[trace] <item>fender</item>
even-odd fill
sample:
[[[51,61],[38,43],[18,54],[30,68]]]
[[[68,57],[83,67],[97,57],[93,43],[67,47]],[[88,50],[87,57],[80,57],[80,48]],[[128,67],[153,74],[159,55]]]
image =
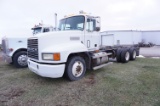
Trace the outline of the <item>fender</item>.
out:
[[[10,56],[13,56],[16,51],[22,49],[27,49],[27,37],[10,37],[6,38],[8,39],[8,49],[11,48],[14,50],[10,52],[8,52],[9,57]]]
[[[18,48],[15,50],[14,51],[12,54],[13,57],[17,52],[22,51],[26,51],[27,53],[27,48]]]
[[[13,48],[13,51],[9,53],[9,56],[12,56],[19,51],[27,51],[27,48]]]

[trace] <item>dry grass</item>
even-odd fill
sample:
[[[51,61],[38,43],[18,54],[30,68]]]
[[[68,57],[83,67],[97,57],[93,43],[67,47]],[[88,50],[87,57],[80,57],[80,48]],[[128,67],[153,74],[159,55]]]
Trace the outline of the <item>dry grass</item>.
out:
[[[137,61],[130,62],[127,64],[120,64],[115,63],[105,68],[95,71],[88,71],[83,79],[78,81],[73,82],[69,82],[69,81],[63,78],[55,79],[45,78],[38,76],[27,69],[17,69],[10,65],[0,62],[0,105],[17,106],[42,106],[46,105],[53,106],[105,106],[109,105],[110,106],[114,105],[121,106],[129,106],[127,105],[136,106],[160,106],[160,60],[152,59],[137,59]]]

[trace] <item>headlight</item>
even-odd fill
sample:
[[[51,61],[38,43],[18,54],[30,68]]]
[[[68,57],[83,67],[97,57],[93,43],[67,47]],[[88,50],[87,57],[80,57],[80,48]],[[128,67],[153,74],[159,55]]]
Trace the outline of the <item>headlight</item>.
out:
[[[42,53],[42,59],[45,60],[58,61],[60,60],[60,53]]]

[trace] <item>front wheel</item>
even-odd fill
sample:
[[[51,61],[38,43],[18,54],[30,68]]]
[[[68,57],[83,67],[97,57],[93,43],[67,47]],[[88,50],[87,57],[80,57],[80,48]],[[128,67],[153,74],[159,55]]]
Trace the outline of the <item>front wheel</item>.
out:
[[[13,58],[13,62],[16,67],[19,68],[23,68],[27,67],[27,52],[25,51],[21,51],[17,53],[16,53]]]
[[[66,71],[65,69],[66,73],[66,77],[67,76],[69,80],[74,81],[81,79],[83,77],[84,77],[86,70],[86,66],[85,62],[83,58],[79,56],[73,56],[75,57],[71,57],[68,61],[66,67]]]

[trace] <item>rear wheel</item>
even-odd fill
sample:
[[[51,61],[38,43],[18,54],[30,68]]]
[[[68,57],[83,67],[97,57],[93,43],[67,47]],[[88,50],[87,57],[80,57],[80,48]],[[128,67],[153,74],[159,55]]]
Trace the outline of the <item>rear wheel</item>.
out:
[[[128,49],[124,48],[123,50],[122,48],[121,57],[121,62],[125,63],[129,61],[130,57],[130,54]]]
[[[118,50],[117,48],[116,58],[117,62],[121,62],[121,48],[119,48]]]
[[[130,54],[130,60],[135,60],[136,58],[137,53],[136,52],[135,48],[132,48],[129,50]]]
[[[66,67],[66,71],[65,69],[66,72],[65,73],[69,80],[73,81],[81,79],[85,74],[86,70],[86,66],[85,62],[83,58],[79,56],[73,56],[75,57],[71,57],[68,61]]]
[[[13,61],[15,62],[13,62],[16,67],[19,68],[23,68],[27,67],[27,52],[25,51],[21,51],[17,53],[16,53],[13,58]]]

